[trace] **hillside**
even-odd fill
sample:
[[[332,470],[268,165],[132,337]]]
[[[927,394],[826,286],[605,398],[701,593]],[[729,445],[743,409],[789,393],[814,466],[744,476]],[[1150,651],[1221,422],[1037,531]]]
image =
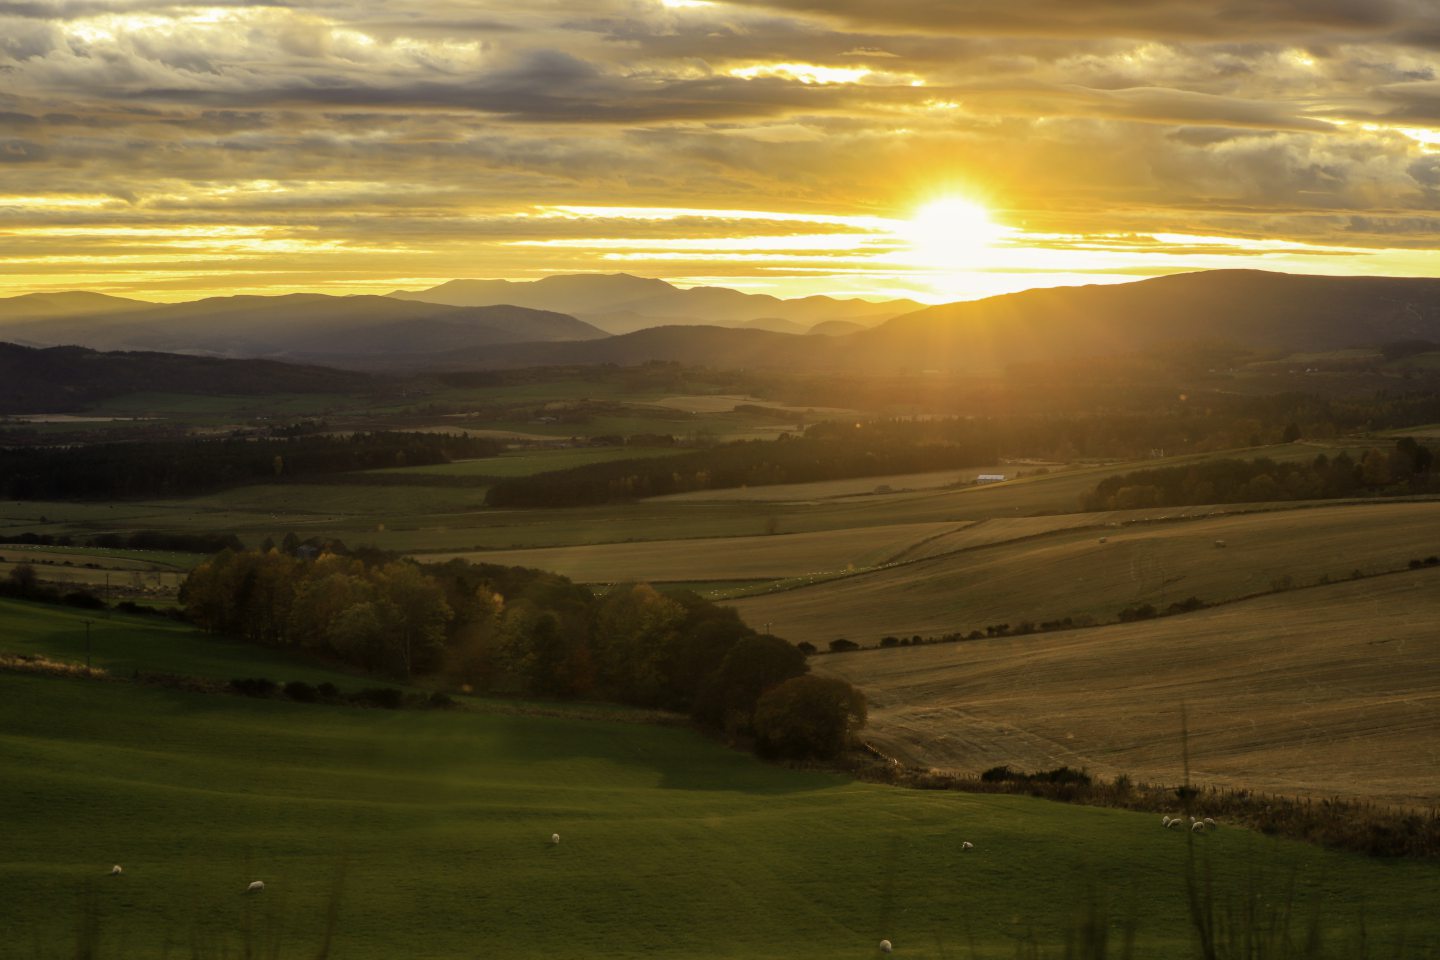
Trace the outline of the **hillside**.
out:
[[[604,336],[603,332],[568,315],[510,306],[463,308],[411,303],[373,296],[335,297],[312,294],[295,294],[275,297],[235,296],[101,313],[75,314],[38,321],[15,322],[4,327],[7,335],[27,342],[53,345],[74,344],[97,349],[204,353],[235,357],[269,357],[334,362],[358,356],[430,355],[515,341],[573,340]]]
[[[1198,783],[1290,794],[1361,797],[1432,807],[1440,798],[1434,773],[1440,738],[1435,712],[1440,706],[1440,648],[1434,641],[1434,624],[1440,616],[1440,570],[1427,569],[1283,593],[1175,617],[1083,630],[816,657],[814,669],[845,678],[863,689],[871,703],[869,739],[887,752],[919,765],[976,772],[1001,763],[1034,770],[1063,764],[1170,784],[1182,778],[1181,705],[1188,707],[1190,775]]]
[[[1169,276],[1123,284],[1043,289],[918,310],[846,336],[827,337],[781,334],[752,329],[730,331],[730,336],[683,326],[654,328],[586,345],[528,345],[498,350],[472,361],[490,367],[556,363],[641,363],[650,360],[671,360],[720,368],[759,368],[889,374],[928,371],[993,374],[1013,364],[1132,354],[1159,346],[1186,350],[1216,344],[1251,353],[1317,352],[1411,340],[1440,340],[1440,280],[1372,277],[1339,278],[1242,271],[1213,271]]]
[[[882,637],[965,633],[999,623],[1017,624],[1083,616],[1113,622],[1123,608],[1149,603],[1159,609],[1193,595],[1208,604],[1270,591],[1278,584],[1311,585],[1323,577],[1339,582],[1358,570],[1365,574],[1406,567],[1408,560],[1440,552],[1434,521],[1440,510],[1434,502],[1373,502],[1238,514],[1218,513],[1186,520],[1152,521],[1111,528],[1069,529],[1065,517],[1034,517],[1035,533],[992,544],[985,532],[996,524],[956,525],[952,533],[937,535],[898,558],[896,565],[806,587],[732,602],[747,622],[773,622],[776,632],[795,642],[807,640],[822,648],[837,636],[872,644]],[[1104,524],[1105,514],[1073,515]],[[1176,508],[1152,512],[1173,516]]]
[[[68,291],[56,293],[36,293],[0,299],[0,329],[7,325],[20,322],[77,316],[127,313],[155,307],[153,303],[84,291]]]
[[[0,414],[49,413],[82,410],[99,400],[139,392],[160,392],[180,394],[260,396],[274,394],[340,393],[373,390],[381,382],[369,375],[314,366],[305,366],[262,360],[228,360],[150,352],[99,352],[79,347],[31,348],[0,342]]]
[[[479,702],[461,711],[369,710],[186,692],[178,689],[0,673],[0,761],[6,771],[6,810],[14,824],[0,868],[7,920],[0,952],[21,956],[167,957],[191,945],[196,956],[338,957],[461,956],[551,957],[801,960],[871,955],[882,936],[913,957],[1014,957],[1017,935],[1050,957],[1085,923],[1081,905],[1102,885],[1114,924],[1132,924],[1136,956],[1174,960],[1195,955],[1184,885],[1187,838],[1160,829],[1156,815],[1058,804],[1027,797],[911,791],[767,765],[678,728],[605,719],[575,708]],[[1438,867],[1419,861],[1384,863],[1227,827],[1196,842],[1220,905],[1243,899],[1264,924],[1290,911],[1301,930],[1314,920],[1328,945],[1346,945],[1359,933],[1361,889],[1366,946],[1377,956],[1418,959],[1440,933],[1430,902]],[[264,894],[243,893],[258,878]]]
[[[396,291],[389,295],[398,299],[464,306],[479,306],[502,303],[573,314],[615,335],[659,326],[682,325],[744,326],[798,333],[821,321],[846,320],[868,325],[918,308],[920,304],[910,300],[879,302],[818,296],[787,300],[761,294],[749,294],[723,287],[678,288],[664,281],[621,274],[578,274],[547,277],[536,281],[454,280],[424,291]]]
[[[1440,279],[1300,276],[1245,269],[1173,275],[1124,284],[1033,290],[976,301],[947,304],[895,318],[878,328],[855,335],[848,360],[852,366],[879,369],[899,367],[999,369],[1009,363],[1066,357],[1118,355],[1160,344],[1228,343],[1253,351],[1324,351],[1415,339],[1440,340]]]

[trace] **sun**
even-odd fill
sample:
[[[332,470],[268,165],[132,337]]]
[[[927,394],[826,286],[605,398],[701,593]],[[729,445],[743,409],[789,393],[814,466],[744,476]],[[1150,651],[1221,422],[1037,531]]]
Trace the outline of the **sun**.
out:
[[[1005,229],[993,222],[988,210],[979,204],[960,197],[945,197],[926,204],[898,229],[898,233],[909,245],[916,265],[944,269],[962,269],[975,266],[980,254],[1003,236]]]

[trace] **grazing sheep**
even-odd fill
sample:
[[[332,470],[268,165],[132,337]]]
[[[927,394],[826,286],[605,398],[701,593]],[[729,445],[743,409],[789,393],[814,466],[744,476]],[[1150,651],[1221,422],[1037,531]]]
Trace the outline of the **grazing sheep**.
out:
[[[256,893],[263,892],[265,888],[264,882],[258,880],[250,883],[247,888],[246,893]]]
[[[883,953],[888,954],[892,952],[892,943],[887,939],[882,939],[879,944],[879,950]]]
[[[962,850],[968,850],[973,848],[973,843],[966,841],[962,843]]]
[[[121,865],[115,864],[112,868],[110,872],[112,876],[119,875],[123,874],[123,869]]]
[[[1162,817],[1162,827],[1168,828],[1171,822],[1171,818],[1167,815]]]
[[[1205,832],[1205,823],[1198,821],[1193,823],[1191,828],[1192,832],[1201,833]]]
[[[551,835],[550,841],[552,845],[558,845],[560,842],[560,836],[557,832]]]
[[[1178,817],[1171,820],[1167,827],[1174,829],[1181,828],[1184,822]]]
[[[1206,817],[1203,821],[1206,827],[1211,829],[1216,828],[1217,824],[1212,818]]]

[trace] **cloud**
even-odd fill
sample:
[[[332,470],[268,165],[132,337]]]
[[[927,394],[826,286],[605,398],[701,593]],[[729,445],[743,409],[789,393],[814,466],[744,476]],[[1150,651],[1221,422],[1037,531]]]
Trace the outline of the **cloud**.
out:
[[[774,0],[669,8],[654,0],[531,0],[524,5],[474,0],[174,4],[32,0],[0,4],[0,230],[66,229],[42,242],[46,257],[120,250],[167,267],[92,258],[88,271],[166,285],[222,283],[226,253],[258,288],[317,276],[319,263],[338,275],[443,276],[449,264],[529,275],[551,268],[585,269],[584,247],[518,249],[504,241],[639,237],[654,250],[667,239],[723,238],[750,227],[722,221],[574,222],[536,214],[548,206],[605,204],[898,215],[943,190],[975,194],[1018,230],[1082,238],[1118,233],[1281,238],[1311,244],[1420,246],[1432,236],[1440,186],[1440,82],[1440,21],[1429,0],[994,0]],[[248,230],[216,247],[179,229]],[[180,265],[187,250],[216,258],[191,282]],[[764,271],[819,269],[782,256]],[[313,258],[305,265],[275,254],[285,243]],[[21,259],[35,233],[4,248]]]

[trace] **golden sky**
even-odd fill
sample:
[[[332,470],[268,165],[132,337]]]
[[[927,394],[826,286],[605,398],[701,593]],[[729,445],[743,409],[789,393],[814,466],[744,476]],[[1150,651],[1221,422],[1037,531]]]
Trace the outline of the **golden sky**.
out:
[[[907,296],[935,302],[1058,283],[1110,282],[1197,268],[1252,267],[1314,273],[1440,275],[1440,4],[1432,0],[533,0],[361,0],[185,6],[133,0],[0,0],[0,295],[79,288],[164,301],[227,293],[383,292],[464,277],[529,279],[560,272],[621,272],[784,295]]]

